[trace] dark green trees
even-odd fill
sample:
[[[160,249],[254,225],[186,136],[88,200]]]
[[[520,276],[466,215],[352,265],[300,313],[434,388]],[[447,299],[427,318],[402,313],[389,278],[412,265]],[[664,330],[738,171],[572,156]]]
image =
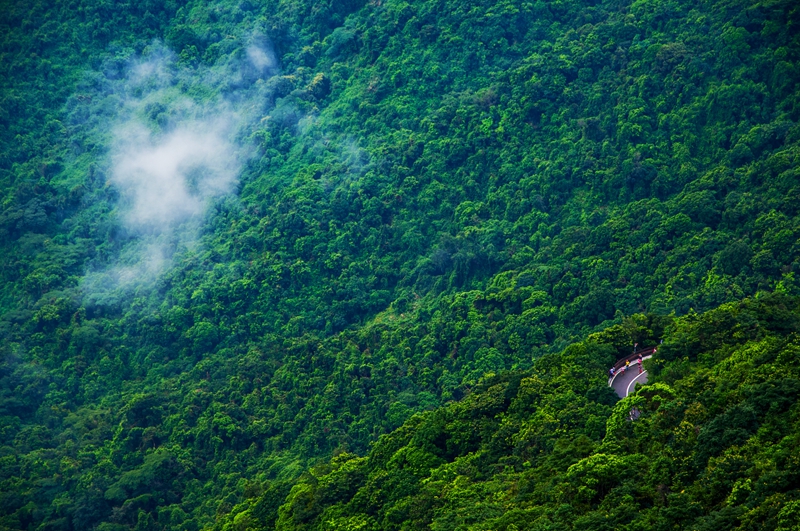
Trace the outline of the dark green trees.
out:
[[[521,377],[535,362],[546,378],[557,378],[562,366],[547,356],[599,330],[607,334],[573,353],[604,372],[607,361],[636,343],[658,338],[672,315],[689,315],[763,292],[797,294],[800,187],[798,180],[798,13],[793,2],[404,2],[221,1],[4,3],[0,12],[0,336],[1,525],[10,528],[168,528],[191,530],[229,523],[239,503],[255,504],[238,528],[318,522],[325,510],[372,488],[360,468],[373,442],[422,412],[436,421],[393,463],[392,514],[329,513],[349,525],[458,524],[461,504],[486,501],[485,514],[462,525],[497,519],[503,505],[480,489],[440,507],[420,485],[428,467],[445,468],[503,432],[497,414],[534,427],[493,439],[489,461],[463,465],[494,475],[509,454],[528,462],[545,453],[551,461],[512,488],[535,499],[576,461],[601,453],[568,478],[548,520],[588,527],[604,525],[594,506],[606,503],[622,522],[646,503],[663,503],[666,521],[690,524],[701,513],[709,527],[744,518],[743,500],[721,507],[722,486],[706,501],[680,496],[654,474],[645,490],[620,493],[616,462],[639,463],[638,451],[624,455],[598,450],[613,399],[595,377],[542,410],[539,383]],[[142,123],[156,141],[178,126],[188,107],[212,115],[221,100],[247,118],[236,139],[245,160],[230,195],[212,197],[190,230],[168,236],[133,230],[123,222],[127,198],[114,177],[114,123],[133,100]],[[724,452],[697,458],[697,471],[758,436],[764,421],[753,402],[737,398],[729,403],[732,431],[687,418],[685,453],[697,427]],[[674,331],[662,381],[671,386],[684,375],[683,364],[707,361],[706,331]],[[125,269],[150,237],[166,250],[163,270],[125,288],[107,280]],[[163,92],[125,92],[135,64],[160,53],[170,82]],[[343,487],[315,486],[311,477],[342,478]],[[524,508],[508,516],[506,527],[530,520]],[[789,501],[772,520],[791,521]],[[265,54],[260,67],[250,58],[255,44]],[[437,486],[462,473],[444,468]],[[311,473],[292,494],[291,486],[311,466]],[[662,460],[653,474],[673,473]],[[339,460],[313,468],[335,453]]]

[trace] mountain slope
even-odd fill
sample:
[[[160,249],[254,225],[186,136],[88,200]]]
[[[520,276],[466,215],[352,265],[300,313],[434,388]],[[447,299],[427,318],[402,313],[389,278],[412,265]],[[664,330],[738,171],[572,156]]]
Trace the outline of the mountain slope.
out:
[[[652,381],[619,403],[606,386],[605,369],[615,358],[613,340],[621,335],[621,325],[596,334],[558,354],[541,357],[532,370],[488,376],[464,401],[412,417],[401,428],[381,438],[364,458],[344,453],[311,469],[292,489],[279,509],[272,490],[238,504],[217,529],[253,528],[300,529],[490,529],[495,530],[552,529],[632,530],[637,529],[795,529],[800,491],[798,399],[800,392],[800,308],[797,298],[770,296],[728,304],[706,313],[679,318],[669,325],[655,359],[647,362]],[[635,422],[629,419],[633,407],[640,412]]]
[[[764,290],[797,293],[800,183],[798,179],[798,12],[794,2],[460,2],[385,2],[146,2],[142,4],[66,2],[2,5],[2,86],[0,254],[2,471],[2,525],[12,529],[43,525],[72,529],[150,526],[192,529],[207,527],[269,480],[275,500],[314,462],[341,451],[364,455],[372,443],[413,415],[464,397],[486,373],[529,369],[536,359],[636,314],[704,311]],[[216,133],[237,175],[204,195],[204,170],[184,176],[197,208],[178,221],[132,223],[137,188],[120,177],[119,160],[201,130]],[[625,341],[657,336],[664,318],[632,328]]]

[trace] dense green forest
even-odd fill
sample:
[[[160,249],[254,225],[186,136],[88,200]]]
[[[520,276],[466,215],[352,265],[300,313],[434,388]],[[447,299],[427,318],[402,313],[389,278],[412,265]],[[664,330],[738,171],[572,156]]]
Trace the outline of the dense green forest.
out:
[[[497,1],[377,0],[55,1],[0,1],[0,529],[82,530],[247,529],[793,529],[800,517],[798,482],[797,339],[800,251],[800,10],[792,0],[729,1],[613,0]],[[619,403],[605,384],[605,370],[618,354],[663,340],[665,345],[651,365],[653,384]],[[634,405],[643,412],[635,423],[624,420]]]
[[[655,376],[644,389],[618,402],[607,386],[604,370],[627,345],[631,329],[645,336],[653,331],[643,319],[630,326],[616,325],[560,352],[539,358],[532,369],[488,376],[462,401],[411,417],[401,428],[380,438],[365,458],[344,452],[304,473],[279,507],[285,486],[274,482],[235,507],[216,529],[348,529],[379,530],[409,529],[552,530],[666,530],[797,529],[800,522],[800,297],[773,296],[726,305],[702,315],[692,314],[668,324],[658,363],[648,368]],[[629,414],[635,407],[640,416],[632,423]]]

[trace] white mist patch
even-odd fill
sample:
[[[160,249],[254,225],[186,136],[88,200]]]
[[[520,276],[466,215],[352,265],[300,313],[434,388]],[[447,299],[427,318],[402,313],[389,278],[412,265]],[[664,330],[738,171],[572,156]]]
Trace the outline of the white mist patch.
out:
[[[171,264],[175,245],[170,239],[188,236],[178,231],[168,235],[160,237],[140,238],[129,245],[125,248],[116,263],[102,270],[86,273],[81,282],[81,286],[86,302],[92,305],[113,305],[119,302],[120,289],[124,292],[140,289],[149,290],[162,272]],[[189,245],[194,240],[190,236]]]
[[[347,166],[351,173],[359,174],[363,172],[370,159],[369,153],[360,147],[357,141],[351,137],[346,137],[341,144],[341,154],[342,160]]]
[[[165,266],[169,260],[169,255],[168,250],[163,243],[152,242],[137,250],[136,256],[131,265],[114,267],[108,270],[108,279],[117,284],[124,285],[129,285],[133,283],[138,279],[152,277],[158,274]]]
[[[251,44],[246,50],[248,58],[253,66],[260,72],[264,72],[275,69],[277,66],[277,60],[273,52],[268,48],[261,45]]]
[[[217,199],[233,192],[245,162],[254,154],[254,147],[246,139],[253,124],[263,118],[264,77],[274,74],[278,62],[268,45],[251,36],[245,57],[226,57],[213,66],[192,66],[180,64],[175,54],[157,42],[148,47],[145,55],[130,60],[122,77],[106,81],[104,95],[119,103],[109,124],[108,183],[119,193],[116,208],[121,230],[116,260],[101,269],[88,272],[81,282],[85,295],[101,304],[113,304],[119,291],[150,289],[164,270],[171,266],[176,252],[195,249],[209,206]],[[252,74],[254,69],[260,73],[256,78]]]
[[[236,157],[237,149],[224,133],[229,129],[221,119],[207,122],[197,121],[180,127],[160,137],[153,138],[145,128],[138,124],[122,126],[116,135],[120,138],[114,162],[112,180],[120,189],[129,206],[124,218],[132,228],[160,232],[171,230],[175,225],[203,212],[208,199],[230,192],[240,170],[240,164]]]
[[[142,85],[150,84],[155,88],[163,88],[169,84],[173,76],[169,69],[169,65],[174,59],[172,55],[169,51],[159,47],[148,60],[140,60],[135,62],[129,67],[126,82],[127,88],[146,88]]]

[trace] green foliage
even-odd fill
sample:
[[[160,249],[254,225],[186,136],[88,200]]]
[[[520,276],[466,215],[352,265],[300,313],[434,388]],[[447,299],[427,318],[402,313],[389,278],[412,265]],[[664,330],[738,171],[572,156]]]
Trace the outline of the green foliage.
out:
[[[5,2],[0,4],[0,503],[0,528],[118,529],[283,528],[588,528],[733,527],[790,529],[797,510],[791,469],[794,424],[774,420],[793,411],[795,352],[790,334],[798,323],[793,303],[729,303],[763,292],[799,295],[800,131],[798,12],[793,2],[507,2],[247,0]],[[141,242],[121,225],[122,200],[111,178],[110,126],[123,98],[115,88],[136,60],[164,43],[175,53],[173,98],[185,97],[200,106],[234,91],[240,80],[190,82],[244,57],[257,37],[273,45],[279,71],[254,81],[264,90],[257,125],[243,135],[253,150],[234,195],[213,201],[194,245],[178,245],[170,267],[147,287],[96,290],[86,274],[119,266]],[[658,411],[631,425],[604,382],[605,369],[634,343],[650,346],[669,336],[652,371],[660,383],[632,399]],[[154,132],[168,130],[177,113],[156,101],[141,112]],[[639,477],[599,474],[615,463],[638,467],[642,456],[659,455]],[[775,365],[792,370],[780,382],[765,371]]]
[[[662,375],[612,407],[590,402],[580,394],[588,383],[603,383],[601,367],[592,363],[594,351],[606,347],[594,338],[542,360],[523,373],[507,373],[484,380],[466,399],[414,418],[396,432],[382,437],[365,458],[347,460],[347,480],[339,457],[315,469],[320,472],[301,478],[279,511],[276,529],[619,529],[790,529],[800,490],[796,461],[798,457],[800,372],[799,322],[786,326],[786,316],[800,317],[800,299],[774,296],[727,305],[702,315],[678,319],[666,329],[664,349],[672,349],[687,338],[716,333],[715,341],[698,351],[698,360],[687,364],[656,357]],[[605,434],[593,431],[593,413],[608,420]],[[321,495],[321,486],[334,482],[342,486],[334,497]],[[731,335],[729,325],[747,325],[751,335]],[[669,386],[660,379],[679,367],[680,372]],[[640,415],[633,422],[629,414],[635,406]],[[468,445],[451,444],[460,440],[470,440]]]

